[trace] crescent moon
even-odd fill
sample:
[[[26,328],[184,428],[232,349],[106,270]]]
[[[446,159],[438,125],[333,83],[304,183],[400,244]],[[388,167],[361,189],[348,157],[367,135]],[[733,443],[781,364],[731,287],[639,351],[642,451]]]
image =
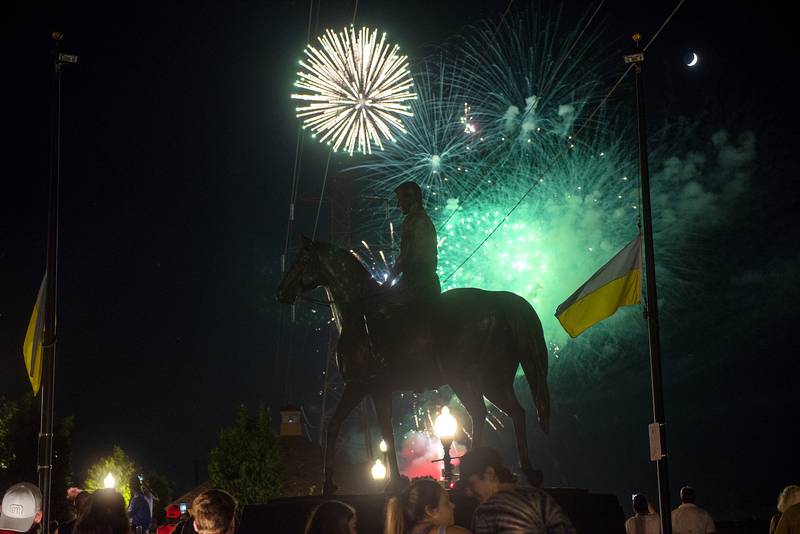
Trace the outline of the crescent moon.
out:
[[[698,63],[699,59],[698,55],[695,53],[692,54],[692,60],[686,65],[690,67],[697,65],[696,64]]]

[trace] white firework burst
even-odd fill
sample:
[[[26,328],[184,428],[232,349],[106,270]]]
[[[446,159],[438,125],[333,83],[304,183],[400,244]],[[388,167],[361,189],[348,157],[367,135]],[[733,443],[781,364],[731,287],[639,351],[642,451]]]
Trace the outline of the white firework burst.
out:
[[[331,144],[334,151],[341,146],[351,155],[355,151],[371,155],[373,146],[383,149],[383,140],[395,141],[393,130],[406,132],[400,116],[412,116],[408,102],[416,98],[406,55],[398,55],[399,46],[387,44],[385,32],[378,39],[378,31],[364,27],[357,31],[352,26],[338,33],[328,29],[318,40],[320,48],[308,44],[305,50],[305,59],[299,62],[304,70],[299,72],[295,86],[306,91],[300,94],[292,94],[290,98],[310,102],[306,105],[296,108],[297,116],[302,119],[304,128],[309,128],[324,142]]]
[[[422,188],[427,209],[437,211],[444,208],[448,200],[464,199],[467,193],[473,189],[470,172],[478,146],[482,140],[471,120],[469,105],[453,93],[450,82],[457,73],[457,67],[443,61],[444,52],[415,67],[413,75],[418,96],[410,105],[413,117],[403,118],[406,132],[382,151],[357,163],[351,168],[358,171],[358,178],[363,184],[365,193],[383,197],[388,194],[401,182],[414,181]]]

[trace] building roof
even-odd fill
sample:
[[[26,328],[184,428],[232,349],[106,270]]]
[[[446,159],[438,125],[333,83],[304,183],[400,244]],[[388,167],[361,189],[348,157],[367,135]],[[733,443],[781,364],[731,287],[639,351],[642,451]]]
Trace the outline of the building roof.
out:
[[[310,441],[303,436],[281,436],[278,441],[281,453],[281,459],[283,466],[283,486],[282,497],[320,495],[324,476],[323,465],[323,449],[316,443]],[[367,462],[353,464],[342,462],[336,462],[335,479],[340,493],[361,494],[379,492],[383,490],[383,483],[372,480],[370,472],[371,464]]]
[[[197,486],[186,493],[177,498],[167,505],[178,505],[183,502],[187,504],[187,508],[191,511],[191,506],[194,499],[201,493],[205,491],[214,487],[210,481],[206,481]]]

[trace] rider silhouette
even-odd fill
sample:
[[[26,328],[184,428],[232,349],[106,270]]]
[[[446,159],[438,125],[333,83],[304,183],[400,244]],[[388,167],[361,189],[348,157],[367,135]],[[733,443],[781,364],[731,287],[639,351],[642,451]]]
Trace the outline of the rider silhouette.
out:
[[[383,297],[382,302],[389,305],[381,308],[377,315],[371,317],[365,316],[366,330],[370,339],[370,350],[379,370],[386,368],[390,360],[402,353],[409,344],[429,342],[431,318],[434,312],[430,302],[440,294],[440,285],[437,273],[437,239],[435,227],[422,206],[422,191],[415,182],[404,182],[395,189],[398,205],[405,216],[401,229],[401,242],[400,253],[390,272],[389,282],[379,294]],[[376,343],[379,338],[382,342]]]
[[[424,209],[422,203],[422,191],[416,183],[410,181],[401,184],[394,191],[398,201],[398,205],[405,216],[401,229],[401,247],[400,254],[391,270],[389,279],[393,280],[402,275],[389,293],[390,302],[397,305],[408,304],[415,301],[432,298],[440,294],[441,289],[437,272],[437,240],[436,229]]]

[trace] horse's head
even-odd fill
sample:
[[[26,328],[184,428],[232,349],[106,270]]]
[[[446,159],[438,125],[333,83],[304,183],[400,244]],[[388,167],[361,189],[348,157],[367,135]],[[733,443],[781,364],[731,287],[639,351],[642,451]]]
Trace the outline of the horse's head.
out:
[[[311,240],[303,235],[301,247],[294,261],[284,276],[276,292],[277,300],[282,303],[293,304],[299,296],[322,285],[325,280],[325,273],[323,265],[319,258],[317,245]]]

